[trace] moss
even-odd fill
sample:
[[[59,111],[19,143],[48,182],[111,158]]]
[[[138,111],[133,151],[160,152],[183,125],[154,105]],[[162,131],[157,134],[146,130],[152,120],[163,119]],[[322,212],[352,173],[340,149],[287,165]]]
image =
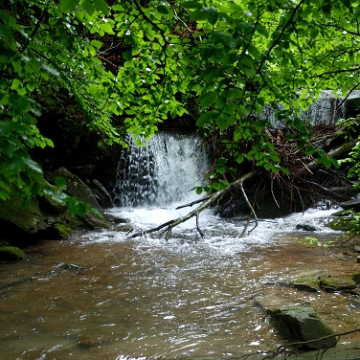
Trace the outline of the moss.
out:
[[[355,284],[360,284],[360,273],[355,273],[352,275],[352,279],[357,283]]]
[[[0,260],[3,261],[16,261],[21,260],[26,258],[26,255],[24,251],[19,248],[12,246],[3,246],[1,247],[0,248]]]
[[[357,285],[353,278],[344,276],[340,277],[329,277],[321,278],[319,284],[322,289],[328,291],[343,291],[355,289]]]
[[[52,226],[56,229],[60,237],[63,239],[68,238],[71,233],[72,229],[64,224],[57,223]]]

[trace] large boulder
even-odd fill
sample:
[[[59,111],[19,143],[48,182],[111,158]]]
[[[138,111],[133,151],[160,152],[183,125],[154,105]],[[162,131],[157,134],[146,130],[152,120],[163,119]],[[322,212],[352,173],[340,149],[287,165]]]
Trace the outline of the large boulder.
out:
[[[99,204],[94,194],[88,186],[76,175],[72,173],[64,167],[60,167],[51,174],[51,180],[54,181],[56,177],[60,177],[64,179],[66,183],[67,187],[66,192],[71,195],[76,197],[81,200],[91,205],[96,209],[100,210],[103,208]]]
[[[101,183],[101,182],[96,179],[92,180],[90,185],[92,191],[96,197],[97,200],[100,205],[104,208],[111,208],[113,205],[112,198],[110,194],[107,190]]]

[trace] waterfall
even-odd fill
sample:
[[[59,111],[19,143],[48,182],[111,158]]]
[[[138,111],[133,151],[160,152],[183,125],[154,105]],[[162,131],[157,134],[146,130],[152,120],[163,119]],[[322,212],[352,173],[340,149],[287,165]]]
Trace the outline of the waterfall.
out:
[[[207,152],[201,144],[201,139],[194,135],[172,135],[160,133],[155,136],[142,147],[134,145],[134,139],[129,138],[129,148],[124,150],[121,155],[118,164],[116,184],[113,190],[114,204],[120,207],[153,206],[162,206],[182,200],[194,193],[193,187],[201,185],[204,174],[209,168],[209,160]]]
[[[352,91],[347,97],[339,96],[331,90],[323,90],[320,95],[319,98],[312,103],[307,110],[303,111],[301,117],[308,120],[313,125],[335,125],[337,121],[343,118],[347,119],[348,118],[358,116],[360,113],[360,91]],[[283,124],[275,118],[276,110],[270,106],[266,106],[261,116],[271,123],[274,128],[282,128]],[[282,106],[278,105],[281,109]]]

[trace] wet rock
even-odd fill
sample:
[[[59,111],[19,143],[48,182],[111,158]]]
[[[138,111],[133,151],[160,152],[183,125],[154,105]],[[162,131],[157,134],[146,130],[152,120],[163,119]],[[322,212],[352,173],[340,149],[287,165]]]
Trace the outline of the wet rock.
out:
[[[309,276],[307,277],[300,277],[290,281],[289,282],[284,284],[285,286],[294,288],[301,291],[314,292],[320,291],[319,290],[319,280],[317,276]]]
[[[66,182],[67,187],[66,192],[71,195],[76,197],[81,200],[91,205],[98,210],[102,209],[97,200],[95,196],[89,187],[77,176],[65,168],[61,167],[54,171],[52,174],[53,180],[57,177],[62,177]]]
[[[316,292],[320,290],[319,285],[319,281],[320,277],[325,277],[329,274],[325,271],[320,271],[314,270],[316,271],[301,271],[296,273],[289,281],[280,283],[279,284],[283,286],[294,288],[301,291]]]
[[[297,224],[295,228],[297,230],[301,230],[306,231],[313,232],[317,230],[317,228],[311,225],[305,224]]]
[[[67,270],[87,270],[85,269],[87,268],[81,267],[75,264],[71,264],[65,263],[66,264],[61,264],[58,266],[62,269]]]
[[[303,346],[308,349],[316,349],[327,348],[335,346],[337,341],[335,336],[320,340],[315,340],[334,334],[334,332],[330,327],[312,307],[308,305],[290,303],[289,300],[286,306],[286,299],[277,298],[271,297],[273,298],[260,298],[256,299],[256,302],[263,307],[267,314],[269,314],[275,326],[284,338],[292,342],[309,342]]]
[[[352,275],[352,279],[357,283],[355,284],[360,284],[360,273],[355,273]]]
[[[100,205],[104,208],[109,208],[113,207],[113,204],[111,196],[105,187],[96,179],[93,179],[91,183],[91,188],[97,199]]]
[[[353,209],[355,211],[360,211],[360,199],[353,199],[348,201],[340,203],[340,205],[343,209],[347,210],[348,209]]]
[[[11,246],[3,246],[1,247],[0,248],[0,260],[3,261],[17,261],[22,260],[26,258],[26,255],[24,251],[17,247]]]
[[[358,286],[357,285],[353,278],[344,276],[340,277],[336,277],[328,276],[330,277],[320,278],[319,280],[319,284],[320,288],[326,291],[332,292],[345,291],[349,291],[354,289]]]

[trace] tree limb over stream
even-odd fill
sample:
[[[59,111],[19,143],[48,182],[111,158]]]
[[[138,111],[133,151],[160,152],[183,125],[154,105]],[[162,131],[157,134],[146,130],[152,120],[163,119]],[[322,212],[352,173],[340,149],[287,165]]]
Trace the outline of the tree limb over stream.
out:
[[[166,238],[169,238],[172,228],[190,219],[195,216],[196,218],[196,226],[199,233],[202,238],[204,238],[204,235],[199,226],[199,222],[198,221],[200,213],[214,203],[220,201],[223,196],[231,189],[239,186],[244,196],[244,198],[251,212],[254,217],[256,222],[255,227],[250,231],[253,231],[257,225],[257,217],[255,211],[250,203],[244,190],[243,183],[247,180],[253,177],[256,173],[256,171],[251,171],[244,175],[240,178],[233,182],[227,187],[201,199],[181,206],[176,209],[178,209],[186,207],[190,207],[196,203],[203,202],[197,208],[190,212],[186,215],[182,217],[177,218],[164,223],[157,227],[149,229],[145,231],[135,233],[130,237],[132,238],[159,231],[165,228],[163,232],[167,232]]]

